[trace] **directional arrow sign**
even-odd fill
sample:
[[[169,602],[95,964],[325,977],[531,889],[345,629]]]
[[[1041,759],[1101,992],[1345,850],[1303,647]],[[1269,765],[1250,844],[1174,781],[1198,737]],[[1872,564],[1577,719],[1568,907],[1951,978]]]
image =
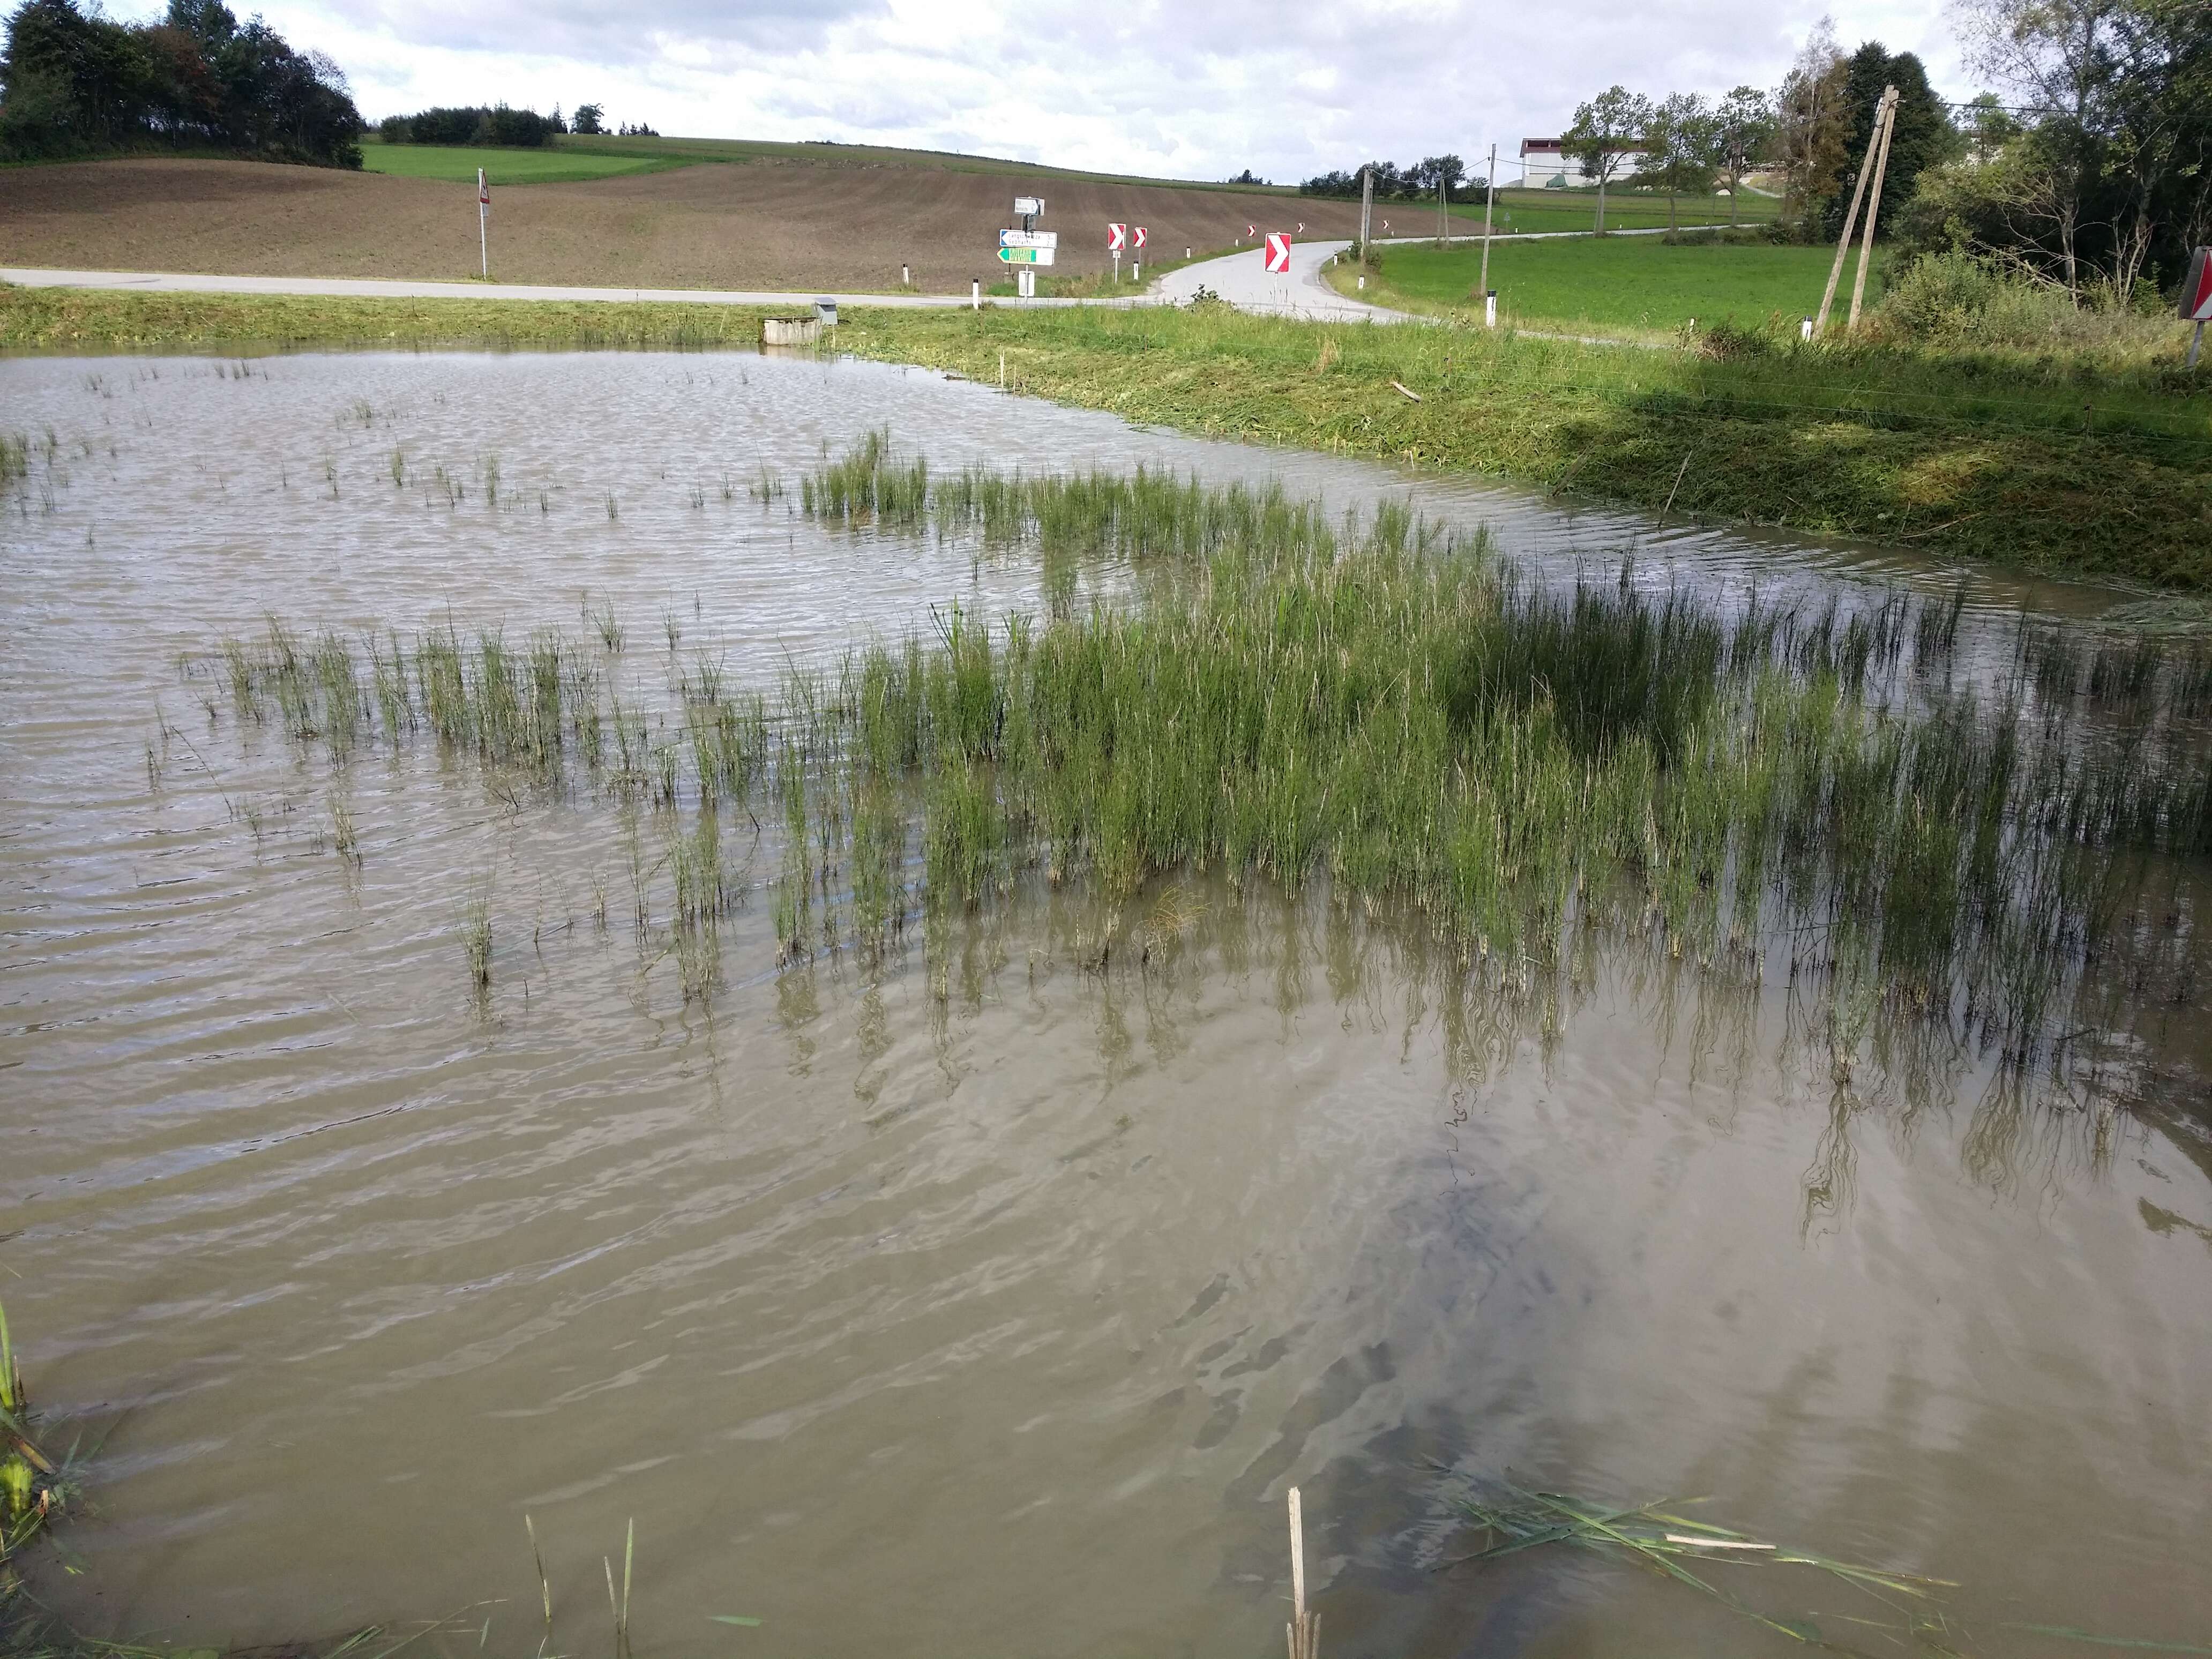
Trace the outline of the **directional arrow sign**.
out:
[[[1282,274],[1289,272],[1292,237],[1289,233],[1268,233],[1266,239],[1265,270],[1271,274]]]
[[[2194,251],[2191,264],[2182,290],[2179,313],[2183,320],[2205,321],[2212,319],[2212,248],[2200,247]]]
[[[1127,246],[1127,225],[1122,222],[1109,222],[1108,226],[1108,251],[1112,252],[1121,251]]]
[[[1025,230],[1003,229],[1000,232],[1000,246],[1004,248],[1056,248],[1058,233]]]
[[[1002,246],[997,250],[998,258],[1004,263],[1048,266],[1055,263],[1055,251],[1050,247],[1021,247]]]

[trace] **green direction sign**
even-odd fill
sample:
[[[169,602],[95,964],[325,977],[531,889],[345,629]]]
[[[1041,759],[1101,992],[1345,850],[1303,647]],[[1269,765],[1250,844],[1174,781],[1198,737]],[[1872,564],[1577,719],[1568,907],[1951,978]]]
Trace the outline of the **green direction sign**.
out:
[[[1004,263],[1038,265],[1049,265],[1053,264],[1054,250],[1048,248],[1000,246],[997,251],[998,257]]]

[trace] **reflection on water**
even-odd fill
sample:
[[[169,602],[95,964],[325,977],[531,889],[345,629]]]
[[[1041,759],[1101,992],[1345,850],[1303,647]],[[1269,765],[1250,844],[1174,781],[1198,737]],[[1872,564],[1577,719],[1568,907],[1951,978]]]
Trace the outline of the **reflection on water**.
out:
[[[1038,603],[1038,572],[951,543],[828,536],[745,488],[886,419],[944,462],[1169,464],[1369,500],[1407,481],[1351,464],[1188,443],[897,370],[721,357],[276,359],[241,379],[196,362],[0,363],[5,406],[58,453],[0,530],[0,1233],[9,1315],[61,1437],[112,1426],[90,1514],[68,1531],[86,1572],[40,1588],[94,1632],[256,1642],[485,1607],[502,1652],[539,1638],[526,1513],[544,1545],[560,1651],[605,1638],[601,1564],[636,1518],[635,1639],[663,1652],[1273,1650],[1285,1609],[1281,1490],[1304,1487],[1330,1649],[1413,1654],[1767,1652],[1791,1644],[1671,1586],[1579,1557],[1431,1571],[1476,1546],[1451,1518],[1465,1482],[1516,1477],[1619,1499],[1711,1495],[1713,1519],[1843,1556],[1954,1579],[1947,1643],[1966,1652],[2038,1651],[2021,1624],[2201,1641],[2212,1363],[2212,1147],[2199,1115],[2203,1004],[2191,987],[2129,1048],[2081,1041],[2026,1079],[1939,1028],[1869,1021],[1840,1068],[1831,1030],[1802,1019],[1785,969],[1733,981],[1591,929],[1540,974],[1474,974],[1384,911],[1193,874],[1108,917],[1079,886],[1040,887],[870,963],[835,952],[775,972],[768,855],[725,932],[730,985],[702,1010],[629,921],[623,805],[505,793],[428,751],[304,761],[276,733],[209,732],[174,659],[270,609],[340,627],[441,612],[527,631],[606,603],[627,620],[635,687],[702,652],[760,680],[956,596],[986,614]],[[1642,544],[1648,579],[1814,595],[1859,579],[1850,562],[1698,531]],[[1425,511],[1496,526],[1504,553],[1564,573],[1642,532],[1464,484],[1418,483]],[[1897,1621],[1881,1605],[1762,1579],[1740,1587],[1789,1613]],[[470,996],[455,932],[472,896],[496,916],[489,1000]],[[183,750],[150,781],[143,750],[158,701]],[[329,802],[343,787],[361,856],[340,857]],[[2065,598],[1989,588],[1986,614]]]

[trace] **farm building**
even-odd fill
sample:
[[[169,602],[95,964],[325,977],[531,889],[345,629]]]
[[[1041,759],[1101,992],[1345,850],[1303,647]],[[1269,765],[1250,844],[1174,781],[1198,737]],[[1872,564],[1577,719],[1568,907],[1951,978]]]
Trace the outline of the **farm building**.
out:
[[[1578,188],[1595,184],[1582,159],[1567,154],[1564,138],[1524,138],[1518,149],[1523,171],[1523,183],[1529,187]],[[1641,167],[1645,155],[1639,147],[1620,151],[1620,164],[1612,176],[1616,179],[1624,179]]]

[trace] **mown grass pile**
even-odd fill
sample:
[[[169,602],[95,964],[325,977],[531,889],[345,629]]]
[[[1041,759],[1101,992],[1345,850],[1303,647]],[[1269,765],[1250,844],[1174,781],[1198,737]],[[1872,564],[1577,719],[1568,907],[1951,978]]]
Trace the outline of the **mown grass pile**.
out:
[[[872,645],[818,672],[787,669],[776,695],[727,691],[719,668],[676,669],[673,715],[626,708],[588,646],[550,632],[514,651],[494,633],[464,646],[450,624],[353,653],[335,637],[309,646],[272,623],[266,645],[222,649],[236,706],[341,756],[362,743],[427,732],[446,748],[539,780],[625,793],[661,814],[661,858],[632,857],[641,922],[661,872],[675,890],[671,942],[699,995],[717,978],[713,922],[744,896],[722,867],[722,815],[781,824],[775,931],[787,957],[836,942],[878,950],[907,924],[995,902],[1025,878],[1091,882],[1117,904],[1158,872],[1216,866],[1407,908],[1478,972],[1508,985],[1558,960],[1577,927],[1622,929],[1706,966],[1753,966],[1779,950],[1803,983],[1870,988],[1893,1011],[1942,1018],[2023,1059],[2051,1034],[2090,965],[2143,947],[2188,951],[2169,885],[2212,850],[2212,769],[2197,726],[2212,672],[2201,656],[2102,653],[2102,680],[2051,636],[2023,627],[1994,691],[1954,690],[1962,600],[1887,599],[1807,616],[1752,602],[1729,612],[1621,581],[1550,592],[1518,584],[1477,539],[1448,536],[1399,507],[1342,522],[1286,495],[1157,476],[929,475],[877,435],[803,484],[809,511],[861,530],[921,530],[1123,563],[1130,598],[1080,606],[1063,583],[1041,617],[936,611],[927,633]]]

